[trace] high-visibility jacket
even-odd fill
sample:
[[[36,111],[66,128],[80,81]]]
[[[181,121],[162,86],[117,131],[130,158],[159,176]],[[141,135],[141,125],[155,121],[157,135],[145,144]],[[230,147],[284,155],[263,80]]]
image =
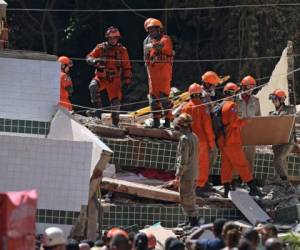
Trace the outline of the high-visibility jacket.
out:
[[[99,83],[99,91],[106,90],[110,101],[115,98],[120,99],[122,98],[121,85],[121,79],[125,80],[125,83],[129,83],[132,77],[131,64],[127,50],[123,45],[119,43],[114,46],[109,45],[106,41],[102,43],[97,45],[86,57],[97,58],[101,59],[100,65],[95,71],[95,78]]]

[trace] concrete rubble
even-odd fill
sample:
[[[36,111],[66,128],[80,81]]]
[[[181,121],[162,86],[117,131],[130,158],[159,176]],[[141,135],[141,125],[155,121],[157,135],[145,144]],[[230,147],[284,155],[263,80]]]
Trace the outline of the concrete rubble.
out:
[[[113,208],[117,209],[121,206],[123,212],[125,206],[134,206],[136,210],[140,206],[142,211],[144,206],[158,206],[165,204],[162,206],[172,206],[179,203],[178,192],[167,190],[168,185],[162,185],[163,181],[155,179],[146,178],[131,168],[129,170],[121,164],[120,166],[109,167],[108,176],[104,171],[104,177],[100,186],[101,191],[105,194],[101,201],[101,205],[104,212],[108,210],[108,215],[110,215]],[[105,137],[118,139],[127,138],[133,138],[147,141],[147,138],[153,138],[164,141],[177,141],[180,134],[171,130],[155,129],[148,129],[140,125],[145,121],[140,117],[138,122],[134,121],[127,116],[121,117],[120,128],[117,128],[110,125],[111,122],[108,117],[102,120],[92,117],[87,117],[76,114],[73,117],[101,138]],[[265,195],[258,203],[264,211],[268,211],[269,214],[275,222],[274,211],[299,204],[300,195],[296,188],[288,183],[270,178],[264,181],[264,185],[262,189]],[[222,189],[216,187],[216,191],[211,193],[209,198],[199,198],[198,203],[202,209],[216,209],[218,214],[218,209],[233,209],[238,210],[230,200],[222,198],[220,194]],[[257,153],[264,154],[272,154],[271,146],[257,146]],[[241,212],[235,220],[245,219],[242,214],[247,214],[247,207],[239,207]],[[203,223],[208,222],[204,215],[207,212],[203,211]],[[186,233],[179,232],[183,237]],[[104,223],[103,227],[107,226],[108,223]],[[144,119],[149,119],[146,115]]]

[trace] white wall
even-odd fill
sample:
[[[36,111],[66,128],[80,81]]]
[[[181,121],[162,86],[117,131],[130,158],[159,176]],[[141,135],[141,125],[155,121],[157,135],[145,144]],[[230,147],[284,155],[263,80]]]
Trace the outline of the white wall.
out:
[[[0,118],[27,120],[50,121],[52,115],[59,100],[60,82],[60,66],[56,61],[23,59],[0,57]]]
[[[81,205],[87,205],[89,190],[89,178],[93,147],[93,143],[89,142],[77,142],[24,137],[18,136],[10,136],[0,135],[0,192],[25,190],[35,188],[38,192],[38,209],[45,209],[74,211],[80,211]]]

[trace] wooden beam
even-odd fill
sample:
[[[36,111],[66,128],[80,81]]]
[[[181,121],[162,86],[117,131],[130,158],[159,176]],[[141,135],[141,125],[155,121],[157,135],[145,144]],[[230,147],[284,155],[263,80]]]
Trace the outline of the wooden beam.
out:
[[[170,140],[174,141],[178,141],[180,137],[180,132],[172,130],[167,129],[149,128],[140,127],[134,126],[127,126],[126,129],[127,129],[129,134],[131,135],[143,137],[148,137],[162,139]]]
[[[180,203],[179,192],[173,191],[166,189],[158,187],[142,184],[115,179],[104,177],[100,184],[100,188],[106,190],[114,192],[124,193],[140,197],[148,198],[158,200],[172,202],[176,203]],[[210,205],[217,207],[232,207],[233,205],[229,199],[221,198],[207,198],[205,199],[197,197],[197,203],[199,206]]]

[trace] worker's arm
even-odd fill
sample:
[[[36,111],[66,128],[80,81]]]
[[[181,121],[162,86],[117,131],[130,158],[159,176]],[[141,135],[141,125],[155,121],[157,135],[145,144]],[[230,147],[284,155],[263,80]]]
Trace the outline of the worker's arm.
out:
[[[247,121],[246,119],[242,119],[238,117],[237,111],[237,107],[234,103],[230,108],[229,110],[230,116],[229,114],[230,119],[229,123],[231,127],[236,128],[241,127],[245,125]]]
[[[176,167],[177,167],[175,176],[180,178],[180,177],[185,171],[186,170],[189,158],[189,144],[187,139],[185,136],[181,136],[177,147],[177,160]]]
[[[215,146],[215,137],[212,125],[211,117],[210,114],[209,109],[206,105],[201,107],[203,111],[202,114],[202,122],[204,129],[205,134],[209,144],[210,149],[213,149]]]
[[[94,51],[92,51],[87,55],[86,60],[89,65],[96,67],[98,67],[98,63],[100,66],[101,61],[105,60],[103,59],[105,58],[101,58],[101,57],[103,53],[103,46],[100,44],[99,44],[92,50]]]
[[[127,49],[124,47],[122,47],[121,59],[122,71],[122,78],[124,79],[126,84],[129,84],[131,81],[132,77],[131,64],[128,53]]]

